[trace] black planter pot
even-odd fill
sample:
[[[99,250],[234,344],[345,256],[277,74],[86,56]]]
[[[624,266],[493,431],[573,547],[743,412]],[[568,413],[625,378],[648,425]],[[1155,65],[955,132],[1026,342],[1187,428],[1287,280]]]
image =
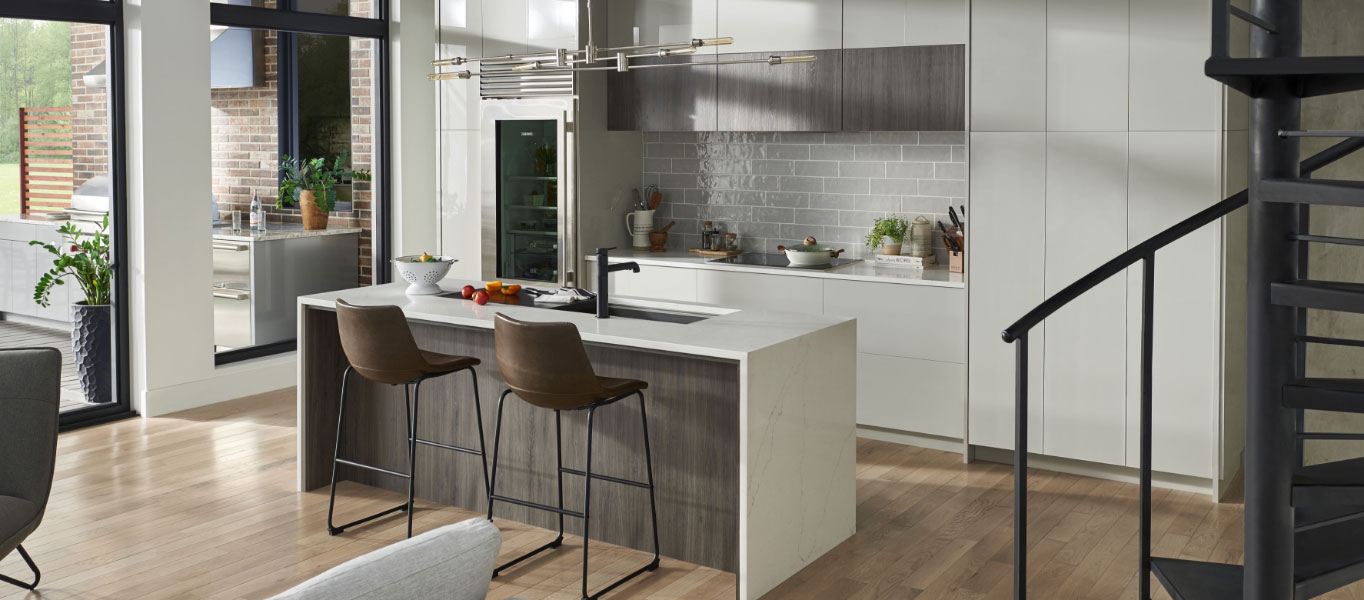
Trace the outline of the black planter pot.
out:
[[[106,403],[113,401],[112,367],[111,307],[107,305],[91,306],[82,302],[71,305],[73,353],[86,401],[93,403]]]

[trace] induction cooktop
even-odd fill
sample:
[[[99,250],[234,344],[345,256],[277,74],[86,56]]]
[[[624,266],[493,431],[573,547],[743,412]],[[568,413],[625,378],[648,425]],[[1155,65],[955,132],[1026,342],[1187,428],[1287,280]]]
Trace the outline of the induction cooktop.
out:
[[[826,271],[858,262],[862,262],[861,259],[833,258],[828,265],[808,266],[792,266],[785,254],[753,253],[743,253],[736,256],[712,259],[708,261],[714,263],[756,267],[801,269],[806,270]]]

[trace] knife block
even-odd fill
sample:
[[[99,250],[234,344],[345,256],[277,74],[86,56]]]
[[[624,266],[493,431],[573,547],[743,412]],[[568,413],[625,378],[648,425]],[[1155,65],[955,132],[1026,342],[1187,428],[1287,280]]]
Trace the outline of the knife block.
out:
[[[948,250],[949,265],[949,272],[956,273],[964,273],[965,251],[965,242],[964,237],[955,226],[950,231],[949,235],[961,249],[959,253]]]

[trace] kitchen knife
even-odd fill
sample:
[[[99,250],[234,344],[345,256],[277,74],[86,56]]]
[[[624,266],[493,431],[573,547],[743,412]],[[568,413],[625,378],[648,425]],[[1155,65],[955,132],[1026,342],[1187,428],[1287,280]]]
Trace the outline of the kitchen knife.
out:
[[[963,225],[961,220],[959,218],[953,206],[949,206],[949,216],[951,220],[958,229],[961,230],[963,229]]]
[[[942,221],[937,221],[937,224],[939,228],[942,232],[944,235],[949,234],[948,230],[946,228],[941,222]]]
[[[942,238],[946,248],[954,254],[958,253],[957,247],[954,240],[950,236],[945,234]]]

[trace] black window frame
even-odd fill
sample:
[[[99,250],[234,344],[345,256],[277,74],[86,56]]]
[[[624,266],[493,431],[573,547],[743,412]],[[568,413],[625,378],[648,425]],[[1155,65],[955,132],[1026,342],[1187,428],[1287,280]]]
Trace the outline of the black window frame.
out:
[[[131,403],[131,376],[129,343],[131,336],[129,312],[130,301],[128,277],[122,276],[128,263],[126,137],[126,121],[125,38],[122,2],[105,0],[0,0],[0,17],[29,20],[52,21],[101,25],[109,27],[105,59],[108,66],[108,114],[111,187],[110,215],[113,321],[113,361],[114,401],[107,403],[88,406],[64,412],[60,415],[60,427],[62,431],[104,423],[136,416]]]
[[[343,16],[296,10],[296,0],[279,0],[276,8],[210,3],[210,23],[214,25],[278,31],[277,64],[279,154],[296,155],[298,141],[297,34],[333,35],[374,40],[377,95],[377,109],[373,115],[375,132],[374,165],[379,175],[373,187],[374,199],[372,211],[372,283],[376,285],[390,282],[391,235],[392,229],[391,198],[390,74],[389,59],[389,1],[374,0],[374,17]],[[215,366],[223,365],[296,351],[297,340],[293,340],[215,353]]]

